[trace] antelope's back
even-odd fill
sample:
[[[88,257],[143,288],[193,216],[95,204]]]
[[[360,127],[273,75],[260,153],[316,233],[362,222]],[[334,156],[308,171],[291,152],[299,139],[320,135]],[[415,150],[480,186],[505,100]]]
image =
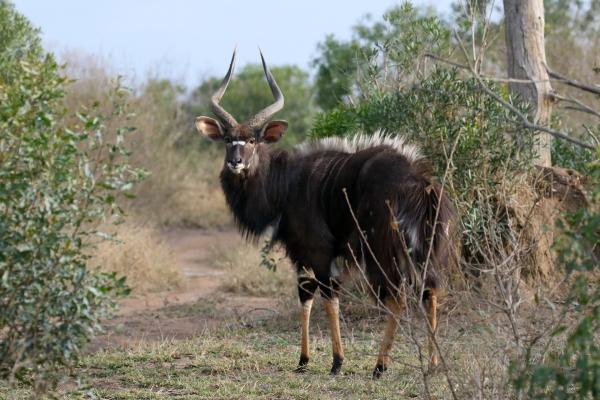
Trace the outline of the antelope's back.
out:
[[[432,180],[430,163],[422,157],[418,148],[407,144],[400,138],[387,136],[377,133],[370,136],[358,136],[351,139],[328,139],[300,147],[299,155],[299,165],[291,198],[296,207],[303,207],[312,211],[303,217],[305,222],[315,226],[319,240],[328,241],[336,250],[337,255],[345,255],[349,243],[357,257],[368,257],[360,243],[364,235],[381,265],[396,264],[386,272],[394,277],[394,282],[410,273],[408,265],[398,265],[399,261],[409,261],[400,264],[422,265],[429,259],[430,271],[427,278],[435,287],[435,270],[448,258],[451,226],[454,215],[453,206],[439,184]],[[364,233],[359,235],[359,227]],[[309,228],[305,233],[311,233]]]

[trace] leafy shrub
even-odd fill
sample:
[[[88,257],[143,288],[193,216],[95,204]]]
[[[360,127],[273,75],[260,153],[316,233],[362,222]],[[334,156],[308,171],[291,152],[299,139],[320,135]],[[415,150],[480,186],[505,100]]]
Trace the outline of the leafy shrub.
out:
[[[512,382],[517,391],[534,399],[580,399],[600,397],[600,345],[598,341],[598,332],[600,328],[600,286],[597,278],[597,271],[600,264],[600,164],[597,151],[595,160],[589,163],[590,179],[595,190],[591,198],[592,203],[588,209],[582,209],[567,215],[564,220],[559,221],[560,233],[555,243],[560,263],[572,277],[572,284],[564,302],[562,314],[578,317],[573,323],[568,325],[564,322],[555,326],[551,336],[558,336],[565,331],[568,338],[561,347],[554,349],[542,360],[537,359],[531,350],[527,352],[522,359],[515,360],[511,366]],[[596,272],[591,275],[587,272]]]
[[[67,127],[63,124],[67,111],[63,109],[64,90],[67,82],[52,55],[43,52],[35,29],[5,1],[0,1],[0,281],[0,376],[31,381],[39,389],[59,375],[55,374],[59,367],[71,365],[77,358],[83,346],[98,328],[99,317],[105,315],[111,305],[111,295],[126,293],[124,281],[113,274],[92,273],[86,266],[87,257],[83,251],[96,223],[110,214],[120,214],[116,193],[125,192],[141,177],[141,173],[129,167],[125,161],[124,136],[133,128],[123,127],[109,129],[107,121],[114,116],[125,114],[125,92],[118,86],[113,92],[114,107],[109,115],[96,114],[93,109],[77,115],[80,122],[75,126]]]
[[[318,47],[319,53],[312,63],[316,69],[315,86],[316,103],[324,110],[329,111],[334,109],[342,102],[346,102],[355,97],[361,98],[369,96],[375,90],[395,88],[418,79],[423,67],[421,55],[426,52],[434,52],[442,55],[450,48],[450,30],[437,17],[423,13],[405,1],[402,5],[393,7],[383,15],[383,21],[371,22],[369,17],[354,27],[352,40],[340,41],[330,34]]]
[[[530,168],[532,135],[520,129],[509,112],[481,90],[476,80],[444,65],[427,65],[422,56],[428,48],[445,49],[449,35],[442,23],[430,17],[421,17],[411,7],[405,6],[385,16],[390,30],[381,35],[387,40],[378,45],[378,49],[369,63],[368,71],[359,85],[362,89],[359,99],[340,104],[335,108],[318,116],[312,132],[313,137],[352,135],[359,132],[372,132],[379,129],[390,134],[398,134],[419,145],[433,164],[438,177],[445,180],[445,187],[457,208],[468,269],[492,265],[509,252],[519,247],[518,236],[513,234],[511,227],[516,224],[511,219],[507,204],[510,198],[516,194],[517,186],[508,183],[520,181]],[[508,101],[508,92],[498,85],[490,84],[491,90]],[[414,41],[412,47],[406,44],[411,34],[427,37],[440,43],[423,40]],[[521,138],[521,146],[515,146],[515,136]],[[525,251],[515,258],[514,262],[527,255]]]
[[[592,172],[588,169],[594,164],[592,162],[596,156],[594,151],[576,146],[572,144],[557,140],[554,140],[552,144],[551,152],[553,165],[561,166],[561,167],[574,169],[587,175],[588,175]]]

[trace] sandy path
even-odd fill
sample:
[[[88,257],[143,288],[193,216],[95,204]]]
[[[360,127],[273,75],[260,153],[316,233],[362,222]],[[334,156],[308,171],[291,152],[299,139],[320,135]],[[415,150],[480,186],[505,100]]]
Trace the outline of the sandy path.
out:
[[[207,329],[233,323],[246,323],[239,318],[251,311],[272,306],[273,300],[269,298],[223,295],[217,290],[227,276],[211,264],[211,249],[223,243],[234,246],[242,242],[240,235],[232,230],[223,231],[211,230],[175,229],[164,233],[165,240],[172,249],[185,278],[184,288],[171,291],[161,292],[139,297],[133,297],[122,300],[116,318],[106,322],[106,333],[94,339],[91,350],[130,345],[144,341],[148,341],[189,338],[199,335]],[[260,313],[256,313],[256,318],[261,318]]]
[[[194,302],[202,298],[209,297],[220,285],[225,277],[223,273],[210,264],[209,256],[211,248],[217,246],[221,243],[228,243],[237,244],[242,240],[236,232],[232,230],[225,231],[189,229],[174,229],[163,234],[166,241],[171,248],[182,271],[184,278],[184,288],[172,291],[153,293],[147,296],[127,298],[120,302],[119,315],[127,315],[141,311],[155,309],[171,305]]]

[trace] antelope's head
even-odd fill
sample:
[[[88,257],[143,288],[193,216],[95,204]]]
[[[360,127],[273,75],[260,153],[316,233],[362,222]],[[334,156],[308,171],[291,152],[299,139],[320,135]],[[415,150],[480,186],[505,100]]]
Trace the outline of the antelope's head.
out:
[[[214,141],[224,141],[226,146],[225,165],[233,174],[246,174],[256,168],[259,160],[258,155],[259,146],[276,142],[280,139],[289,125],[286,121],[279,120],[269,121],[273,114],[282,109],[284,104],[284,97],[281,91],[266,64],[262,52],[260,54],[265,75],[275,100],[272,104],[257,113],[245,123],[238,123],[233,116],[224,109],[219,103],[231,79],[235,65],[236,52],[234,50],[229,69],[221,85],[211,98],[210,106],[217,119],[204,116],[197,117],[195,123],[197,130],[208,139]]]

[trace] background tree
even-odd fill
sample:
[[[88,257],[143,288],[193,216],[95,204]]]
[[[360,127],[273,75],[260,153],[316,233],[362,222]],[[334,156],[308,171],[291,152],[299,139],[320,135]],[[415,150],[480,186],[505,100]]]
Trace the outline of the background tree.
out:
[[[424,72],[421,55],[430,51],[445,55],[448,48],[450,32],[447,25],[438,18],[431,9],[416,8],[409,3],[393,7],[384,14],[381,21],[375,21],[368,15],[352,28],[353,38],[347,41],[337,39],[330,35],[318,46],[319,55],[313,59],[313,66],[316,70],[315,85],[315,96],[317,104],[324,110],[331,110],[341,103],[348,104],[367,97],[372,93],[411,84],[418,80],[418,74]],[[405,55],[414,55],[412,59]]]
[[[546,67],[544,32],[544,7],[543,0],[504,0],[506,42],[507,46],[507,63],[508,77],[517,80],[527,80],[531,82],[510,82],[509,87],[512,93],[531,105],[531,119],[536,124],[545,126],[549,125],[553,99],[551,95],[552,89]],[[551,147],[552,137],[545,133],[539,133],[535,147],[536,163],[543,166],[551,166]],[[521,142],[521,138],[515,137],[517,143]]]

